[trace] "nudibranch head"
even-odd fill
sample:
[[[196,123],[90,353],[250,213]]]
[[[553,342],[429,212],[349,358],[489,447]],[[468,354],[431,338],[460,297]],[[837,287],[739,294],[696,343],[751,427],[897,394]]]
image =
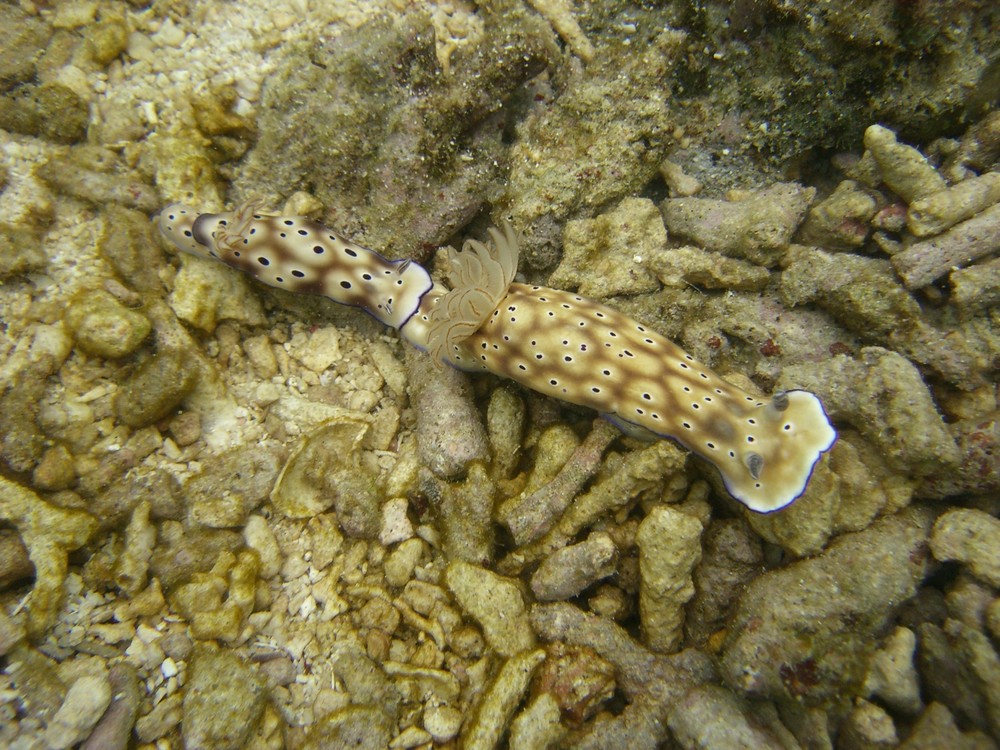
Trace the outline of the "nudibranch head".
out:
[[[738,500],[756,512],[769,513],[782,509],[802,495],[821,456],[832,447],[836,439],[836,433],[818,398],[812,393],[796,390],[776,394],[771,400],[732,419],[733,430],[728,446],[723,446],[725,456],[736,453],[736,460],[712,460],[719,470],[727,490]]]

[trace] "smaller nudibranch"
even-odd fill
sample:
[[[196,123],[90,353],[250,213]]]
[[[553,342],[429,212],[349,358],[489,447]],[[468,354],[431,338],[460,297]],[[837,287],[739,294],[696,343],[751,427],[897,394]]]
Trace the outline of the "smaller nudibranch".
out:
[[[461,252],[450,250],[450,288],[434,283],[425,269],[411,261],[391,261],[306,218],[269,216],[249,205],[232,212],[206,215],[176,203],[162,211],[158,224],[163,235],[182,251],[220,260],[272,286],[298,292],[322,294],[338,302],[361,307],[436,359],[461,369],[494,373],[556,398],[595,409],[627,431],[648,436],[672,438],[715,466],[732,496],[754,511],[766,513],[786,507],[804,492],[817,461],[836,441],[836,433],[816,395],[801,390],[780,392],[763,401],[728,383],[672,342],[616,310],[568,292],[513,282],[519,252],[512,230],[490,230],[492,245],[468,241]]]

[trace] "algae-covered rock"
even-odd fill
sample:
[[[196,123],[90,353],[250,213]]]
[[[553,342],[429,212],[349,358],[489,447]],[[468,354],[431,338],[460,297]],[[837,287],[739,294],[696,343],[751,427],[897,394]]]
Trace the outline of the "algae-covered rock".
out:
[[[59,370],[72,348],[72,340],[63,325],[38,325],[25,332],[15,349],[8,354],[0,367],[0,460],[15,472],[30,472],[42,458],[45,438],[38,423],[39,412],[49,377]]]
[[[98,249],[104,259],[110,263],[120,278],[134,290],[144,293],[160,292],[162,285],[157,272],[163,265],[163,260],[154,240],[148,215],[139,210],[127,208],[117,203],[105,205],[105,220],[102,232],[98,240]]]
[[[188,680],[184,691],[182,733],[185,747],[191,750],[237,750],[245,746],[255,730],[263,712],[266,693],[264,681],[256,671],[233,653],[225,651],[212,651],[207,648],[196,650],[188,664]]]
[[[636,294],[658,290],[659,286],[656,277],[646,268],[646,260],[666,246],[667,236],[661,215],[652,201],[641,198],[626,198],[616,208],[593,219],[583,219],[567,222],[563,238],[564,249],[562,261],[549,278],[549,286],[561,289],[576,289],[581,295],[601,298],[621,294]]]
[[[64,314],[64,319],[78,346],[87,354],[108,359],[117,359],[133,353],[149,335],[152,326],[148,318],[138,311],[129,309],[104,290],[88,290],[77,294],[70,302]]]
[[[143,361],[129,377],[122,383],[113,403],[115,414],[121,422],[132,427],[142,427],[166,416],[182,402],[193,390],[197,382],[199,370],[195,361],[184,353],[173,349],[165,349]]]
[[[0,91],[5,91],[11,86],[28,81],[34,76],[36,63],[52,34],[50,27],[39,15],[29,13],[24,9],[16,5],[4,6],[4,18],[0,28],[0,49],[4,50],[4,54],[0,56]]]
[[[911,508],[880,520],[864,531],[841,536],[822,554],[755,578],[739,601],[722,657],[721,668],[726,682],[733,688],[761,698],[803,700],[810,703],[841,699],[860,692],[870,658],[878,646],[876,638],[893,616],[893,608],[914,594],[928,570],[926,549],[934,514],[926,508]]]
[[[264,86],[259,141],[247,159],[245,187],[251,191],[287,193],[309,188],[336,217],[333,223],[365,244],[394,257],[424,253],[426,248],[439,244],[478,214],[503,161],[501,109],[521,83],[542,70],[557,54],[551,30],[539,19],[519,21],[521,14],[484,14],[484,34],[452,57],[449,75],[444,75],[435,52],[435,30],[427,13],[415,11],[401,17],[379,16],[343,35],[322,35],[288,48]]]
[[[517,138],[510,151],[510,172],[494,218],[509,217],[516,228],[523,231],[522,265],[527,268],[545,268],[554,265],[565,218],[587,218],[595,212],[643,189],[656,173],[672,143],[676,117],[670,105],[670,75],[684,57],[686,35],[668,27],[637,49],[630,47],[613,47],[597,55],[585,74],[573,76],[554,101],[534,111],[517,126]]]
[[[56,81],[51,81],[40,85],[25,84],[14,90],[0,96],[0,128],[21,134],[34,136],[62,144],[77,143],[85,137],[89,114],[87,101],[83,100],[74,90]]]
[[[18,224],[12,226],[3,221],[0,225],[0,279],[41,270],[48,264],[48,258],[42,246],[40,228]]]

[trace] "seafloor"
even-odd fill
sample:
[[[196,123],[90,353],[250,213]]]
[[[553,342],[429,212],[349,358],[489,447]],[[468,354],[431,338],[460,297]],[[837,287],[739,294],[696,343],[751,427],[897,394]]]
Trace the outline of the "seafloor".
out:
[[[1000,15],[991,0],[670,2],[266,0],[23,0],[0,5],[0,748],[694,748],[985,749],[1000,743],[1000,442],[997,377],[1000,366]],[[171,201],[214,212],[252,199],[277,212],[308,215],[393,258],[412,258],[445,278],[446,247],[508,220],[521,237],[520,279],[601,299],[673,339],[733,383],[756,394],[801,387],[819,395],[840,434],[800,499],[780,513],[757,515],[729,499],[714,469],[670,441],[639,442],[597,417],[495,377],[444,371],[358,310],[265,288],[223,265],[169,251],[150,220]]]

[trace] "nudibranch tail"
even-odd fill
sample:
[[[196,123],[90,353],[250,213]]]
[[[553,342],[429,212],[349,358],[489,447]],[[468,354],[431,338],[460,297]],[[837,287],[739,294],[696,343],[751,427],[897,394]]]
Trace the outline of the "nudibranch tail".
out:
[[[285,217],[260,214],[252,203],[233,211],[216,214],[199,214],[190,207],[174,203],[162,210],[158,223],[161,233],[177,248],[188,253],[217,259],[249,274],[268,285],[294,292],[324,295],[339,303],[362,308],[385,324],[398,329],[402,328],[418,310],[422,299],[434,286],[426,269],[408,260],[391,261],[377,253],[347,240],[314,221],[300,216]]]
[[[618,311],[572,293],[513,282],[518,258],[517,239],[510,227],[490,231],[492,244],[467,241],[462,252],[450,251],[452,290],[433,283],[426,269],[411,261],[393,261],[347,240],[308,218],[268,216],[249,205],[232,212],[200,215],[188,206],[174,205],[163,210],[158,223],[161,233],[181,251],[218,259],[278,288],[322,294],[340,303],[361,307],[439,360],[469,371],[481,370],[510,378],[545,395],[593,408],[629,430],[674,439],[717,467],[730,494],[751,509],[764,514],[785,507],[804,492],[818,460],[833,444],[837,436],[817,396],[802,390],[775,394],[770,400],[762,400],[728,383],[669,340]]]

